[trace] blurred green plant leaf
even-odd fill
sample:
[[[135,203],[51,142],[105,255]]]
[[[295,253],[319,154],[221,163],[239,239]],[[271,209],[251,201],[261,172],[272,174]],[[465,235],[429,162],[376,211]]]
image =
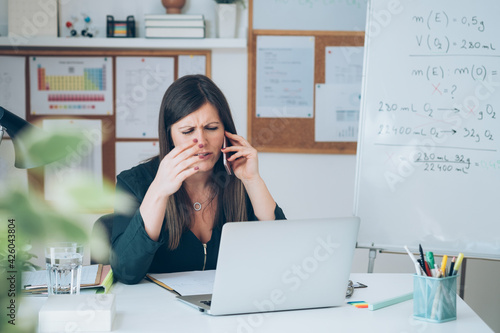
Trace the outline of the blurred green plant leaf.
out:
[[[49,133],[35,126],[26,126],[26,129],[17,135],[14,143],[16,151],[16,166],[23,168],[31,168],[46,165],[58,161],[64,162],[64,160],[88,142],[83,133],[76,131],[70,132],[65,129],[57,128]]]
[[[18,191],[11,191],[8,195],[1,198],[0,205],[0,216],[8,216],[8,219],[14,219],[16,227],[16,238],[22,241],[26,241],[30,239],[53,240],[64,240],[71,237],[71,240],[82,242],[86,240],[87,236],[83,228],[78,224],[73,215],[64,214],[55,210],[36,194],[28,194]]]

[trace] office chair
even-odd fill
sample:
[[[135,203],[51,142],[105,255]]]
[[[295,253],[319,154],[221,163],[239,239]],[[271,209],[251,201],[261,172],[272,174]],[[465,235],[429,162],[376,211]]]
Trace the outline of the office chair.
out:
[[[110,263],[109,261],[109,257],[111,249],[112,223],[113,225],[114,214],[110,213],[102,216],[95,222],[92,228],[90,242],[90,254],[91,258],[90,263],[93,264],[102,264],[106,265]]]

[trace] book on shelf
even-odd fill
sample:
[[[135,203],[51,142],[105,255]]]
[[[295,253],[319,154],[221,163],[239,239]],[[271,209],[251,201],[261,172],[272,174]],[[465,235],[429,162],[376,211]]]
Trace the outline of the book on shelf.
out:
[[[205,31],[204,27],[146,27],[145,32],[145,37],[148,38],[205,38]]]
[[[82,266],[80,293],[108,293],[113,281],[113,274],[110,265],[94,264],[96,265]],[[40,270],[38,271],[31,271],[23,272],[22,277],[22,290],[25,295],[47,295],[47,274],[46,270]]]
[[[145,21],[150,20],[202,20],[204,19],[204,15],[200,14],[146,14],[145,13],[144,18]]]
[[[205,23],[204,20],[145,20],[145,27],[205,27]]]

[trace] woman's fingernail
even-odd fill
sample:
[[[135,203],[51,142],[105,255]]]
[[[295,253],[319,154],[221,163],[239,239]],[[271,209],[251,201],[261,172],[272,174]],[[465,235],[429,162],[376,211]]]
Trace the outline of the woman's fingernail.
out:
[[[200,167],[196,166],[195,165],[194,170],[199,170],[199,168]]]
[[[203,148],[205,146],[203,144],[199,144],[198,146],[199,148]]]
[[[199,141],[195,138],[194,140],[193,138],[193,142],[196,143]]]

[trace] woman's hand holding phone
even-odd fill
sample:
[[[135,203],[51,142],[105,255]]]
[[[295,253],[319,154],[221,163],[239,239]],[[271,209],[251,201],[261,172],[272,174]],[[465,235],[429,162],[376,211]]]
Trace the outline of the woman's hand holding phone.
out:
[[[231,168],[236,177],[243,181],[251,181],[260,177],[258,169],[258,163],[257,150],[250,145],[244,138],[238,135],[230,133],[226,131],[225,134],[231,145],[224,148],[222,150],[227,159],[227,163]],[[231,156],[227,155],[232,152]]]

